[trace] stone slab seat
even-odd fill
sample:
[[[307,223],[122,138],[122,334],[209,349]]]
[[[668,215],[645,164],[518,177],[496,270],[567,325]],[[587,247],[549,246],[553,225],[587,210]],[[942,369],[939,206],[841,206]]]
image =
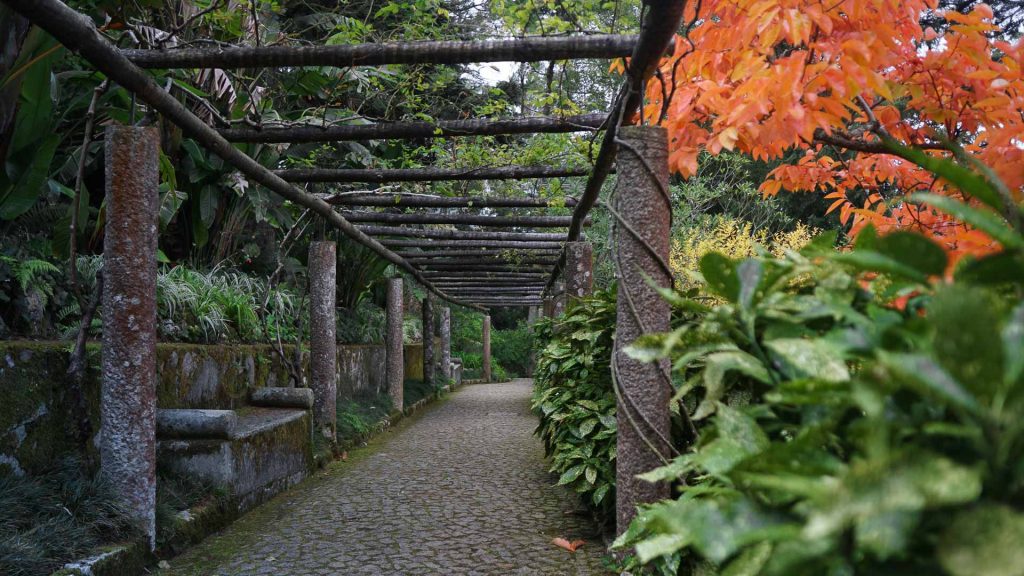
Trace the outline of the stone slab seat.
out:
[[[157,453],[158,463],[177,473],[227,488],[237,498],[240,510],[247,510],[300,481],[310,473],[313,463],[311,440],[312,423],[310,410],[302,408],[282,408],[250,406],[236,410],[202,410],[196,409],[158,410],[158,440]]]

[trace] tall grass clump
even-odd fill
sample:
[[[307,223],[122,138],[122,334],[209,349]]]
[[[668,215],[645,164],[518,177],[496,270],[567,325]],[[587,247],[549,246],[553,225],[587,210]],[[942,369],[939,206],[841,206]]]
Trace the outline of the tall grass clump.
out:
[[[87,474],[79,461],[70,459],[63,462],[53,471],[33,477],[9,476],[0,479],[0,573],[9,576],[32,576],[51,573],[67,562],[84,555],[97,546],[127,539],[133,535],[127,512],[118,502],[109,486],[100,479]]]

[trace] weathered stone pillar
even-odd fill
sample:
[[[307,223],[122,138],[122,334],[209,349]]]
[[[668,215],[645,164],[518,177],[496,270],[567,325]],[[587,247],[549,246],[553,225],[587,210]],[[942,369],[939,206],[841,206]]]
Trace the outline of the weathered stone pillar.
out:
[[[528,310],[527,324],[532,334],[533,331],[533,326],[541,316],[542,312],[540,307],[536,306],[531,306]],[[528,373],[531,377],[534,376],[536,369],[536,351],[533,345],[529,353]]]
[[[571,242],[566,245],[565,286],[566,298],[570,300],[590,295],[593,289],[593,252],[591,242]]]
[[[313,416],[316,429],[333,443],[336,439],[336,406],[337,402],[336,379],[337,348],[336,337],[336,274],[337,260],[335,243],[330,241],[317,241],[310,244],[308,263],[310,294],[310,367],[311,375],[310,386],[314,394]]]
[[[556,284],[554,290],[555,294],[553,304],[553,316],[557,318],[563,315],[565,311],[566,301],[566,291],[565,293],[566,285],[564,279],[559,279]]]
[[[435,332],[433,306],[433,295],[429,293],[425,297],[422,304],[423,344],[423,369],[424,381],[429,384],[434,382],[435,367],[434,336]]]
[[[446,383],[452,378],[451,357],[451,311],[449,307],[443,307],[442,312],[440,331],[441,343],[441,364]]]
[[[105,227],[102,308],[103,313],[100,454],[102,475],[112,488],[111,493],[123,501],[137,526],[148,536],[151,549],[155,548],[156,360],[156,294],[159,187],[158,160],[159,134],[156,128],[109,126],[106,131],[106,223]]]
[[[642,334],[641,323],[652,332],[669,331],[670,308],[668,304],[645,280],[646,275],[658,286],[671,287],[671,277],[642,243],[649,245],[664,261],[668,262],[671,207],[666,194],[668,177],[667,158],[667,134],[664,128],[648,126],[621,127],[618,137],[630,145],[620,147],[617,160],[618,180],[613,203],[616,210],[642,238],[637,240],[621,223],[615,226],[615,256],[619,277],[616,335],[613,360],[617,365],[617,379],[624,399],[617,403],[618,434],[617,439],[617,531],[622,534],[634,516],[637,505],[669,497],[668,483],[650,483],[637,479],[637,475],[651,470],[662,464],[659,456],[648,445],[644,437],[666,458],[670,452],[664,441],[669,437],[669,383],[665,381],[662,370],[668,371],[668,361],[649,363],[631,359],[623,350]],[[625,296],[628,292],[640,318],[635,317]],[[644,164],[654,169],[653,175]],[[642,154],[646,162],[636,156]]]
[[[483,353],[482,366],[484,382],[490,382],[492,377],[491,362],[491,340],[490,336],[491,328],[491,317],[485,314],[483,321],[482,335]]]
[[[394,410],[401,411],[404,407],[404,378],[403,323],[403,279],[398,277],[388,279],[388,285],[386,309],[386,354],[387,358],[386,375],[386,381]]]
[[[546,296],[543,301],[543,316],[547,318],[553,318],[555,314],[555,296]]]

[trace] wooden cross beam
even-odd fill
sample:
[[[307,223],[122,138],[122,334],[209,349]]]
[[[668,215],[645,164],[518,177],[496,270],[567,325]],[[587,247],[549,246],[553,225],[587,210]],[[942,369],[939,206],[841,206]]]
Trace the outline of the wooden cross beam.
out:
[[[440,240],[436,241],[416,240],[392,240],[386,239],[380,241],[383,245],[394,248],[447,249],[453,248],[457,249],[470,248],[503,249],[528,250],[561,250],[561,243],[557,242],[502,241],[498,240],[452,240],[446,241]]]
[[[381,122],[369,124],[311,125],[224,128],[219,131],[220,135],[231,142],[262,143],[300,143],[362,140],[423,139],[442,137],[503,135],[542,133],[564,133],[599,130],[608,118],[601,113],[561,117],[541,117],[493,120],[489,119],[439,120],[435,122]]]
[[[538,242],[563,242],[566,235],[558,233],[514,232],[482,231],[434,228],[430,229],[395,226],[375,226],[365,225],[358,228],[367,235],[377,236],[413,237],[450,240],[454,239],[469,240],[508,240]]]
[[[430,41],[356,44],[325,46],[283,46],[195,48],[152,50],[123,50],[122,54],[139,67],[157,69],[190,68],[216,68],[220,69],[319,66],[349,67],[400,64],[462,64],[486,62],[527,62],[580,59],[608,59],[630,56],[638,37],[627,35],[595,34],[583,36],[547,37],[543,36],[512,39],[473,41]]]
[[[590,167],[575,168],[551,166],[501,166],[497,167],[451,168],[354,169],[303,168],[274,171],[279,176],[286,181],[295,182],[362,183],[457,181],[528,179],[588,176]]]
[[[500,257],[482,258],[478,257],[474,258],[446,258],[442,259],[418,257],[410,257],[406,260],[422,267],[436,269],[440,266],[467,266],[496,265],[500,264],[518,267],[540,265],[549,267],[557,261],[557,257],[539,258],[504,258]]]
[[[542,256],[547,256],[556,258],[559,253],[559,249],[537,250],[532,250],[528,251],[507,249],[497,250],[476,249],[478,250],[448,250],[426,251],[396,251],[396,254],[404,258],[417,258],[421,259],[434,258],[473,257],[482,259],[495,258],[510,258],[514,260],[517,256],[529,257]]]
[[[340,194],[324,198],[328,203],[337,206],[394,207],[419,208],[540,208],[571,207],[576,205],[576,200],[571,198],[552,199],[538,198],[510,198],[481,196],[467,197],[449,197],[408,194]]]
[[[568,227],[572,221],[572,217],[568,216],[490,216],[471,214],[404,213],[366,212],[342,211],[341,214],[347,221],[357,223],[425,224],[471,225],[489,227]]]

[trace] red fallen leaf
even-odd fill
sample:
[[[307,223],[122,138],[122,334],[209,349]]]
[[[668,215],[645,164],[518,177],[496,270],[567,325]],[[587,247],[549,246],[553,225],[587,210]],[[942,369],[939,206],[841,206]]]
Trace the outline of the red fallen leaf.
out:
[[[553,544],[570,552],[573,553],[579,548],[583,546],[586,543],[582,540],[575,540],[570,542],[567,539],[558,537],[553,539],[552,542]]]

